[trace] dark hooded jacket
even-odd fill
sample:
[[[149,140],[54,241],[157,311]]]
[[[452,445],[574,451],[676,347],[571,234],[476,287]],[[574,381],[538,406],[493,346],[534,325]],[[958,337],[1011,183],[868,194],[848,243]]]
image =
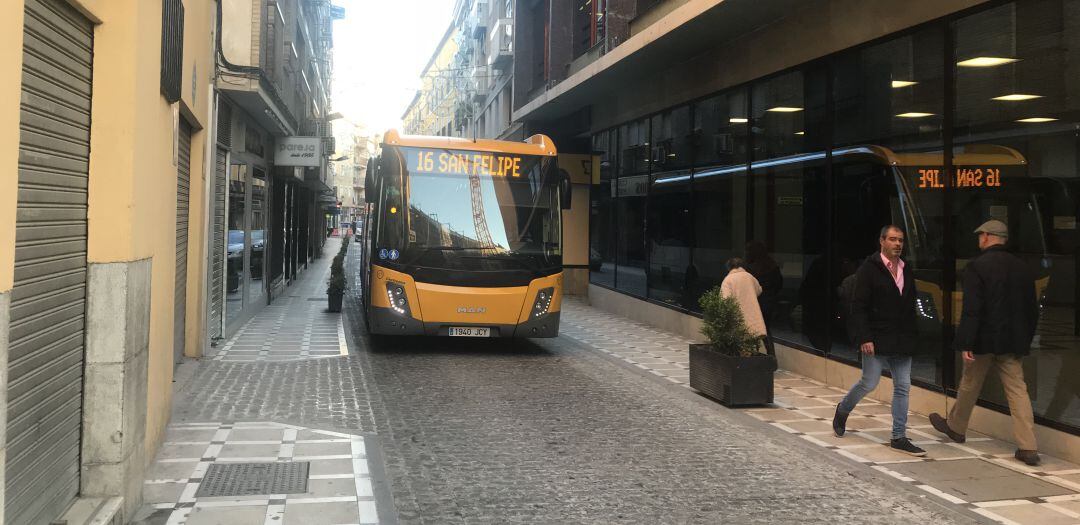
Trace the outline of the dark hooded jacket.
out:
[[[910,265],[905,262],[903,271],[904,277],[903,294],[898,290],[891,274],[882,261],[880,252],[875,252],[866,259],[856,272],[850,307],[848,329],[854,344],[859,345],[868,342],[874,342],[876,356],[902,356],[915,354],[917,350],[916,303],[915,281]]]
[[[963,273],[963,307],[956,340],[958,351],[970,350],[977,354],[1003,354],[1028,355],[1035,331],[1039,313],[1033,272],[1023,260],[1007,251],[1004,246],[996,245],[988,248],[968,262]]]

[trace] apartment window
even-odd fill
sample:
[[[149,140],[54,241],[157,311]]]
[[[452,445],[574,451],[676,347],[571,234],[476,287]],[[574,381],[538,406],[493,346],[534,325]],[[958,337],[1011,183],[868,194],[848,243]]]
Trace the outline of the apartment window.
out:
[[[603,40],[604,14],[606,10],[606,0],[575,0],[574,7],[573,22],[574,26],[573,33],[573,54],[575,58],[584,54],[595,45]]]

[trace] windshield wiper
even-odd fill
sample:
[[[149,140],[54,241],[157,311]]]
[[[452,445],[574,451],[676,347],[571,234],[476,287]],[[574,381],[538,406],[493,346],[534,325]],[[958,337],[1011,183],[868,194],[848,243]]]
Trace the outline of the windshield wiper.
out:
[[[503,250],[506,249],[499,246],[464,247],[454,246],[421,246],[422,249],[434,250],[451,251],[474,250]]]

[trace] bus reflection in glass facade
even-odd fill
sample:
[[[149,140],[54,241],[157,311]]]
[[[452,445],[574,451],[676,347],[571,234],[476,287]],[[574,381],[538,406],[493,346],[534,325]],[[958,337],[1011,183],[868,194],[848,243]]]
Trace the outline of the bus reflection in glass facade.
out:
[[[724,277],[723,261],[737,255],[746,258],[766,290],[761,300],[771,334],[781,343],[855,365],[859,356],[849,341],[837,291],[841,281],[878,248],[877,235],[882,225],[894,222],[908,230],[907,256],[917,276],[921,344],[928,352],[915,360],[914,381],[948,391],[956,387],[961,367],[950,341],[963,297],[959,282],[966,264],[979,253],[974,228],[991,217],[1004,221],[1012,234],[1007,245],[1036,271],[1041,315],[1025,374],[1039,422],[1080,433],[1080,267],[1077,260],[1080,243],[1080,133],[1080,0],[1043,0],[995,4],[983,10],[926,24],[899,36],[849,50],[597,133],[593,147],[614,166],[601,173],[601,187],[594,187],[591,248],[599,260],[590,282],[673,307],[697,311],[697,297]],[[664,145],[664,153],[692,157],[694,162],[665,165],[665,157],[639,155],[642,144]],[[983,401],[1004,407],[1002,388],[988,384]],[[649,182],[643,193],[631,190],[642,176]],[[678,142],[689,136],[689,151]]]

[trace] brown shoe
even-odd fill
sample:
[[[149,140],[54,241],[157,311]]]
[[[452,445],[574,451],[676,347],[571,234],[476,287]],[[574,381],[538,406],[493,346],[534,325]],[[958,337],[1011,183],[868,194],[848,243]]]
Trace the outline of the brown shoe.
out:
[[[1017,449],[1014,455],[1015,458],[1030,466],[1035,466],[1039,465],[1041,460],[1036,450],[1023,450]]]
[[[937,413],[930,413],[929,419],[933,427],[938,431],[945,435],[953,441],[957,443],[964,443],[966,440],[966,435],[955,432],[949,427],[946,419]]]

